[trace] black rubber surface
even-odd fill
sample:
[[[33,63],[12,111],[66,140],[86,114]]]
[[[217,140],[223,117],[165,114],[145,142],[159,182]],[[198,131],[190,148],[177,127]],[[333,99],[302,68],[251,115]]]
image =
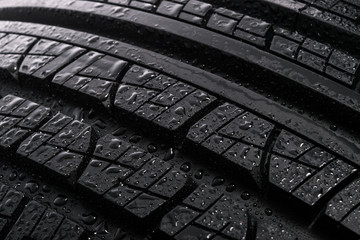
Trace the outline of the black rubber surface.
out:
[[[0,6],[0,102],[0,239],[179,239],[245,239],[358,239],[360,235],[360,196],[359,189],[360,145],[358,120],[360,116],[359,77],[360,54],[358,45],[360,4],[353,0],[309,1],[261,0],[230,2],[200,2],[196,0],[158,1],[154,0],[62,1],[2,0]]]

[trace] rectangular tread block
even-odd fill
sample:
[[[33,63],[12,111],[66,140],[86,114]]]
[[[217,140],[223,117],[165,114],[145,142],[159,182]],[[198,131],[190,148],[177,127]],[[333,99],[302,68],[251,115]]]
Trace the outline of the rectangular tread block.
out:
[[[136,172],[129,178],[125,181],[128,185],[133,186],[137,188],[146,189],[149,187],[159,179],[164,174],[172,168],[171,164],[160,159],[154,158],[146,163],[140,170]]]
[[[325,214],[330,217],[336,221],[340,221],[356,206],[360,203],[360,193],[358,189],[359,189],[360,183],[360,179],[357,179],[351,183],[333,197],[329,202],[326,209]]]
[[[269,179],[270,183],[271,183],[287,192],[291,192],[301,183],[315,172],[314,169],[310,168],[306,166],[285,158],[274,155],[272,155],[270,160],[269,173]]]
[[[46,240],[51,239],[55,232],[62,222],[63,216],[57,213],[53,210],[47,209],[37,225],[33,231],[30,237],[34,239],[41,240]]]
[[[237,27],[243,30],[259,36],[261,37],[265,37],[271,29],[271,24],[268,23],[259,19],[248,16],[244,16],[238,25]]]
[[[188,132],[187,137],[190,140],[196,143],[200,143],[204,140],[224,124],[229,121],[243,112],[243,110],[239,108],[232,104],[225,103],[215,109],[192,126]]]
[[[8,240],[21,240],[25,237],[29,236],[35,227],[37,222],[41,219],[42,216],[46,209],[46,207],[34,201],[30,201],[25,207],[25,208],[18,219],[5,239]]]
[[[237,23],[237,21],[227,17],[217,14],[213,14],[208,21],[207,26],[207,27],[220,32],[228,34],[232,34],[233,31]]]
[[[117,159],[123,154],[130,148],[130,144],[126,142],[121,140],[113,135],[108,134],[98,140],[95,148],[94,155],[94,156],[105,159],[111,161],[113,161]]]
[[[128,112],[133,112],[137,110],[140,106],[147,102],[157,94],[157,91],[135,86],[121,84],[118,88],[115,99],[114,104],[114,106],[120,110],[124,110]]]
[[[294,59],[296,58],[297,53],[299,46],[299,44],[295,42],[284,38],[279,36],[274,36],[270,48],[270,50],[287,58]]]
[[[82,54],[84,50],[80,49],[70,49],[61,55],[52,62],[54,62],[58,59],[59,63],[56,64],[62,63],[59,65],[62,66],[68,64],[68,65],[56,74],[52,81],[52,83],[59,85],[63,85],[65,82],[85,68],[87,67],[94,62],[102,57],[103,55],[99,53],[91,51],[79,57],[79,58],[72,62],[73,58],[77,57]]]
[[[222,193],[216,189],[206,184],[202,184],[194,190],[183,202],[184,204],[189,206],[200,210],[204,210],[217,201],[222,195]]]
[[[230,138],[241,140],[246,142],[260,147],[264,147],[269,136],[274,126],[273,124],[249,112],[245,112],[221,128],[218,132],[222,135],[226,136]]]
[[[189,208],[185,206],[177,206],[163,217],[160,224],[160,230],[164,233],[169,236],[173,236],[186,226],[188,226],[192,220],[194,220],[199,214],[200,213],[196,211]]]
[[[83,227],[80,226],[74,222],[68,219],[65,219],[61,224],[52,240],[80,240],[81,237],[84,231]]]
[[[200,90],[196,90],[196,91],[190,94],[165,111],[153,121],[160,126],[165,128],[169,130],[176,130],[182,126],[195,115],[210,104],[216,100],[216,98]]]
[[[293,195],[297,197],[306,203],[310,205],[314,205],[318,201],[326,194],[335,187],[355,172],[357,170],[353,167],[340,160],[336,160],[324,167],[321,171],[314,175],[307,181],[298,188],[293,194]]]
[[[125,168],[121,166],[94,159],[92,159],[82,174],[78,181],[79,184],[86,189],[89,190],[98,195],[103,195],[107,191],[119,183],[119,181],[123,180],[131,174],[131,170]]]

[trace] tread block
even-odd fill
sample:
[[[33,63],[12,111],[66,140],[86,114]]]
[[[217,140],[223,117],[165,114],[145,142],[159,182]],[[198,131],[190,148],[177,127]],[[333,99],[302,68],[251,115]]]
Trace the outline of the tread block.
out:
[[[122,110],[128,111],[129,112],[133,112],[135,111],[146,102],[153,98],[157,93],[156,91],[144,88],[128,85],[120,85],[116,93],[115,101],[114,102],[114,106]]]
[[[55,58],[50,62],[39,69],[35,72],[33,74],[34,77],[41,79],[45,79],[56,72],[63,67],[69,63],[74,59],[82,54],[85,50],[85,49],[78,47],[72,47],[65,51],[60,55]],[[58,73],[58,74],[63,72],[63,71],[68,68],[65,68]]]
[[[138,86],[141,86],[151,80],[159,74],[151,70],[137,65],[133,65],[126,73],[121,81],[122,83],[131,84]]]
[[[296,31],[291,31],[287,29],[278,27],[274,27],[274,33],[276,34],[294,41],[300,43],[304,41],[305,37]]]
[[[144,104],[136,110],[135,114],[140,117],[151,121],[153,120],[168,108],[154,104],[146,103]]]
[[[83,227],[82,227],[78,225],[72,221],[68,219],[64,219],[57,231],[53,239],[54,240],[79,240],[81,237],[84,231]]]
[[[297,61],[316,70],[323,72],[325,67],[325,59],[322,58],[312,54],[306,51],[302,50],[300,50],[297,57]]]
[[[351,183],[332,198],[327,205],[327,207],[325,213],[328,216],[337,221],[341,221],[354,207],[360,203],[360,193],[358,190],[360,182],[360,179],[357,179]]]
[[[80,92],[90,97],[100,101],[101,102],[105,102],[109,99],[110,95],[110,91],[113,85],[113,82],[100,79],[92,79],[79,89],[79,93]]]
[[[88,76],[95,77],[103,78],[108,80],[115,81],[118,77],[121,72],[122,72],[128,63],[125,61],[109,56],[104,56],[98,60],[93,63],[89,66],[81,71],[80,74]]]
[[[0,147],[4,148],[4,149],[12,147],[24,138],[29,132],[29,130],[25,130],[20,128],[13,128],[8,131],[2,136],[0,138]]]
[[[326,151],[319,148],[320,147],[316,147],[312,149],[299,158],[299,161],[310,165],[316,168],[319,168],[323,166],[333,160],[335,157],[331,154]]]
[[[153,121],[160,126],[170,130],[176,130],[183,125],[196,114],[210,104],[216,100],[216,98],[200,90],[196,90],[196,91],[190,94],[162,113],[162,114]]]
[[[78,91],[79,90],[92,80],[91,78],[87,77],[77,76],[73,76],[67,81],[63,84],[63,86],[70,89],[74,91]]]
[[[330,57],[329,62],[329,64],[351,74],[353,74],[357,73],[359,66],[359,59],[357,59],[351,56],[346,53],[342,52],[338,50],[334,50]]]
[[[234,35],[235,37],[240,39],[251,44],[253,44],[259,47],[265,47],[266,43],[264,38],[258,36],[241,30],[240,29],[236,29],[234,33]]]
[[[82,174],[78,181],[78,183],[87,189],[99,195],[101,195],[119,183],[119,181],[123,180],[131,174],[131,170],[125,168],[121,166],[107,163],[108,162],[92,159]]]
[[[187,207],[183,206],[177,206],[163,217],[160,224],[160,231],[161,231],[170,236],[173,236],[195,219],[199,214],[199,213]]]
[[[32,112],[37,108],[40,106],[36,103],[27,100],[24,102],[14,110],[11,114],[13,116],[21,117],[25,117],[26,116]]]
[[[143,189],[147,189],[149,187],[154,183],[160,179],[163,175],[171,169],[171,164],[160,159],[154,158],[146,163],[140,170],[134,173],[131,177],[126,180],[126,183],[132,186]]]
[[[221,192],[212,187],[207,185],[208,184],[201,184],[198,188],[191,193],[183,202],[185,204],[192,207],[200,210],[204,210],[206,209],[212,204],[218,200],[221,196]]]
[[[20,192],[10,189],[6,194],[0,203],[0,214],[9,217],[11,217],[19,206],[24,197],[24,194]]]
[[[251,145],[244,144],[238,142],[228,149],[223,155],[224,157],[232,162],[238,166],[249,171],[251,171],[255,168],[260,166],[262,151],[258,148]]]
[[[60,44],[59,42],[45,39],[41,39],[36,42],[36,43],[29,52],[29,54],[37,54],[41,55],[45,54],[51,49]]]
[[[0,53],[4,53],[21,54],[25,53],[31,45],[32,44],[36,41],[36,38],[34,37],[18,35],[16,38],[11,41],[10,41],[5,45],[1,47],[0,52]]]
[[[201,25],[201,24],[203,20],[202,18],[195,15],[186,13],[187,12],[183,12],[179,15],[179,19],[189,22],[196,25]]]
[[[77,139],[80,134],[85,130],[89,128],[89,125],[77,120],[74,120],[70,123],[60,131],[52,138],[48,141],[49,143],[59,147],[66,147],[76,139]]]
[[[83,160],[83,156],[78,154],[73,153],[66,151],[62,151],[45,163],[44,166],[48,168],[52,171],[56,173],[62,178],[68,180],[72,184],[77,181],[76,180],[78,169]]]
[[[302,47],[309,51],[313,53],[321,56],[325,58],[327,58],[330,54],[332,50],[333,49],[329,46],[314,40],[309,38],[306,38],[302,45]]]
[[[220,7],[220,8],[215,9],[215,12],[219,14],[236,20],[240,20],[243,16],[243,14],[237,12],[224,8]]]
[[[30,201],[25,207],[25,208],[9,233],[5,239],[8,240],[20,240],[27,236],[29,236],[35,227],[37,222],[38,222],[45,211],[46,207],[34,201]]]
[[[185,174],[181,172],[176,170],[171,170],[173,171],[170,171],[151,187],[149,189],[150,192],[157,194],[163,197],[170,198],[174,197],[177,193],[181,191],[185,188],[190,188],[190,186],[194,184],[190,177]]]
[[[196,220],[196,223],[207,228],[215,231],[219,231],[225,227],[228,224],[233,221],[241,220],[243,224],[243,230],[242,232],[244,235],[237,236],[241,238],[245,238],[247,226],[247,215],[245,211],[245,206],[238,202],[228,196],[224,195],[208,210]]]
[[[47,209],[37,225],[33,231],[30,237],[34,239],[41,240],[46,240],[51,239],[57,229],[61,223],[63,216],[62,216],[54,211],[49,209]]]
[[[138,196],[141,192],[137,190],[125,185],[122,183],[119,184],[119,185],[109,190],[104,196],[104,198],[112,203],[121,207],[123,207]]]
[[[355,21],[359,20],[360,16],[360,8],[359,6],[357,7],[353,5],[343,2],[338,2],[332,6],[331,9],[333,11],[337,13],[342,16],[349,18]]]
[[[55,156],[60,150],[58,147],[54,146],[47,145],[43,145],[41,146],[28,156],[29,159],[42,165],[43,164]]]
[[[232,104],[225,103],[215,109],[208,114],[191,127],[187,134],[187,138],[196,143],[200,143],[204,140],[225,123],[229,121],[243,112],[243,110],[239,108]]]
[[[257,226],[258,226],[256,230],[256,240],[271,239],[275,238],[281,240],[296,240],[299,238],[292,233],[292,232],[285,228],[280,224],[268,220],[262,219],[257,218]]]
[[[327,66],[326,69],[326,74],[337,79],[338,80],[346,84],[351,85],[353,84],[355,76],[346,72],[341,71],[331,66]]]
[[[93,128],[90,127],[84,131],[79,135],[77,139],[74,140],[67,148],[76,152],[85,153],[89,153],[91,145],[91,140],[92,136]]]
[[[248,235],[247,233],[248,231],[247,226],[248,228],[247,223],[248,221],[246,217],[247,213],[246,215],[245,213],[243,219],[238,219],[230,222],[227,227],[222,230],[222,233],[227,236],[234,239],[245,240]],[[215,238],[213,239],[220,240],[226,240],[225,238],[221,238],[217,239]]]
[[[40,106],[32,112],[21,121],[18,125],[19,126],[24,128],[33,129],[37,127],[45,120],[50,116],[51,112],[49,108],[42,106]]]
[[[94,156],[102,158],[113,161],[117,159],[123,154],[130,148],[130,144],[126,142],[121,140],[113,135],[108,134],[103,137],[99,139],[96,145],[96,147],[94,151]]]
[[[237,24],[237,21],[232,19],[215,13],[216,14],[211,15],[210,19],[208,20],[207,27],[227,34],[232,34],[232,33],[234,29]]]
[[[153,5],[149,3],[140,2],[135,0],[133,0],[130,2],[130,6],[136,8],[146,11],[152,11],[154,9],[154,5]]]
[[[0,54],[0,68],[5,69],[7,69],[11,71],[15,71],[16,70],[21,58],[21,54]]]
[[[62,85],[72,77],[77,74],[82,70],[102,57],[103,57],[103,55],[99,53],[91,51],[81,56],[77,59],[68,65],[56,74],[52,81],[52,83],[60,85]],[[70,49],[58,57],[58,58],[62,57],[70,60],[71,59],[76,56],[71,56],[70,51],[73,51]],[[71,61],[67,61],[62,64],[62,66],[70,62]],[[84,51],[79,51],[79,53],[75,55],[78,56]]]
[[[17,154],[18,154],[25,157],[32,153],[33,152],[44,143],[51,137],[51,135],[44,133],[37,132],[35,133],[34,133],[22,142],[17,150]]]
[[[293,41],[291,41],[282,37],[278,36],[274,36],[274,37],[271,44],[270,49],[272,51],[283,56],[291,59],[295,59],[299,46],[299,44]]]
[[[0,120],[0,135],[2,135],[16,125],[21,119],[19,118],[10,117],[6,117]]]
[[[176,3],[168,1],[161,1],[161,2],[156,11],[157,13],[168,16],[176,18],[179,14],[183,7],[183,5],[181,4]]]
[[[180,240],[197,239],[202,240],[209,239],[210,239],[216,234],[211,232],[200,228],[192,225],[191,225],[187,227],[178,234],[175,237],[176,240]]]
[[[25,101],[25,100],[19,97],[17,97],[13,95],[7,95],[0,100],[0,114],[6,115],[11,113],[12,112]]]
[[[19,72],[27,75],[31,75],[39,69],[54,59],[54,57],[52,56],[48,56],[30,55],[26,55],[22,63]]]
[[[165,106],[171,106],[195,90],[195,88],[187,84],[180,82],[178,82],[173,85],[172,85],[155,97],[151,100],[153,103]]]
[[[145,82],[144,85],[145,87],[161,91],[176,83],[177,82],[174,78],[166,76],[161,74],[155,77],[150,80]]]
[[[62,54],[68,50],[72,48],[72,46],[68,44],[64,43],[59,43],[61,44],[58,44],[48,50],[47,49],[46,55],[54,56],[58,56]]]
[[[267,121],[260,118],[249,112],[245,112],[236,118],[219,130],[219,133],[226,136],[240,140],[240,139],[246,142],[257,146],[264,147],[269,136],[274,126]]]
[[[235,143],[235,141],[229,138],[216,134],[212,134],[211,136],[201,143],[201,147],[202,146],[213,152],[217,154],[221,154],[223,153],[231,146]]]
[[[121,164],[129,167],[134,169],[138,169],[152,158],[151,154],[150,154],[146,151],[145,150],[135,146],[132,146],[116,161]]]
[[[347,178],[357,170],[353,167],[340,160],[336,160],[327,165],[319,172],[314,175],[307,181],[298,188],[293,194],[294,195],[306,203],[310,205],[314,205],[318,201],[326,194],[340,183]]]
[[[274,152],[278,153],[291,158],[295,158],[299,156],[311,148],[313,145],[308,142],[305,140],[286,131],[287,130],[282,130],[280,134],[277,139],[273,149]]]
[[[259,19],[248,16],[244,16],[241,20],[237,27],[241,29],[256,35],[263,37],[265,37],[271,29],[271,24],[268,23]]]
[[[293,161],[274,155],[273,154],[270,160],[269,175],[269,181],[273,184],[287,192],[291,192],[301,183],[308,177],[314,173],[314,170],[310,168]]]
[[[189,13],[203,17],[205,16],[212,7],[212,5],[207,3],[202,2],[195,0],[190,0],[185,6],[183,10]]]
[[[16,39],[19,35],[13,34],[7,34],[7,35],[1,38],[0,41],[0,46],[1,48],[8,44],[10,42]]]
[[[360,235],[360,206],[355,209],[342,221],[342,225],[343,225],[358,235]]]
[[[54,116],[40,128],[40,131],[43,131],[48,133],[55,134],[59,132],[59,131],[73,120],[72,118],[63,114],[59,112]]]
[[[8,192],[9,188],[8,186],[2,183],[0,183],[0,200],[2,200],[6,194]]]
[[[161,207],[166,201],[160,198],[144,193],[142,193],[125,207],[125,209],[137,217],[141,219],[143,219],[149,216],[155,211]]]

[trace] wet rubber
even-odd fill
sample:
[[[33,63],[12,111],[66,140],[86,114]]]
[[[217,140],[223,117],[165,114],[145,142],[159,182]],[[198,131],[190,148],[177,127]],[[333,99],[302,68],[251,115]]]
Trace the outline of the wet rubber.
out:
[[[245,239],[358,239],[360,235],[360,208],[359,177],[360,157],[358,120],[360,115],[359,80],[359,48],[350,44],[359,41],[359,21],[360,5],[353,0],[330,1],[290,1],[268,0],[221,2],[135,0],[81,1],[36,1],[0,0],[0,161],[2,165],[0,183],[0,239],[178,239]]]

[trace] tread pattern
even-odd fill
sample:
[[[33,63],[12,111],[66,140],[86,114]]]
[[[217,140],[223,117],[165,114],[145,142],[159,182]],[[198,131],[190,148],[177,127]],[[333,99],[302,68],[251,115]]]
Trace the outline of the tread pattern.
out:
[[[9,95],[0,100],[2,106],[0,112],[4,117],[0,125],[3,134],[0,138],[0,144],[3,150],[17,152],[26,162],[30,162],[38,168],[44,168],[46,172],[51,172],[64,181],[73,186],[77,185],[111,203],[138,218],[144,219],[167,202],[171,201],[191,190],[192,180],[178,170],[173,168],[171,164],[152,156],[144,150],[127,143],[112,135],[106,135],[98,140],[95,147],[91,146],[94,135],[92,128],[88,125],[80,121],[72,119],[58,112],[52,116],[49,109],[42,106],[38,106],[27,114],[17,114],[23,117],[12,116],[12,112],[19,113],[29,105],[33,106],[36,104],[11,95]],[[130,194],[127,202],[122,197],[122,191]],[[7,215],[12,213],[12,208],[6,208],[2,214]],[[80,166],[86,164],[85,170],[81,173]],[[164,186],[170,191],[165,192]],[[89,160],[86,154],[91,154]],[[67,147],[71,145],[71,150]]]
[[[163,1],[151,3],[145,1],[108,2],[112,4],[117,4],[121,6],[128,6],[147,11],[155,12],[162,15],[173,18],[177,18],[192,24],[201,26],[220,33],[228,35],[257,47],[263,48],[298,64],[324,74],[336,81],[340,82],[353,88],[355,79],[358,74],[359,59],[341,50],[330,46],[327,42],[322,43],[308,37],[302,35],[297,32],[292,32],[257,18],[249,16],[224,8],[214,8],[211,4],[195,0],[189,1]],[[354,20],[358,19],[353,14],[360,14],[360,7],[341,1],[334,1],[334,6],[330,9],[331,4],[327,4],[332,13],[317,13],[313,7],[305,8],[302,12],[315,18],[326,19],[331,17],[339,19],[345,17]],[[311,4],[309,5],[318,7],[325,1],[303,1]],[[359,28],[353,23],[353,32],[359,32]],[[352,20],[343,20],[343,25]],[[340,14],[336,18],[333,13]],[[351,9],[347,11],[343,9]]]
[[[1,194],[0,199],[1,199],[0,210],[1,214],[0,225],[0,233],[3,238],[1,239],[12,240],[20,240],[26,238],[41,240],[58,240],[62,239],[77,240],[81,239],[81,237],[85,237],[85,229],[81,226],[69,219],[56,212],[56,211],[36,201],[27,199],[24,194],[13,189],[2,183],[0,183]]]
[[[17,53],[5,52],[3,56],[18,60],[9,64],[7,59],[3,61],[1,67],[8,69],[19,67],[19,73],[29,76],[43,84],[50,84],[51,88],[74,93],[105,107],[117,113],[126,112],[169,131],[189,130],[186,139],[194,146],[200,145],[204,152],[210,152],[227,164],[247,173],[257,182],[261,167],[267,167],[267,173],[259,179],[268,181],[270,185],[279,188],[285,193],[293,196],[311,207],[318,205],[331,199],[333,193],[353,190],[342,187],[352,180],[357,168],[352,161],[327,150],[321,144],[305,140],[301,134],[290,132],[274,120],[270,120],[234,104],[214,96],[207,91],[186,83],[181,80],[139,65],[98,52],[50,40],[34,38],[30,44],[21,44],[21,50],[13,50]],[[112,135],[107,135],[98,139],[89,125],[59,113],[53,113],[47,108],[21,98],[9,95],[0,100],[0,146],[4,151],[17,153],[19,159],[27,161],[49,172],[54,173],[65,182],[105,201],[129,216],[150,224],[149,218],[162,218],[161,232],[179,239],[195,233],[201,236],[233,236],[228,226],[249,224],[236,230],[245,237],[250,233],[257,232],[258,236],[274,235],[278,228],[251,227],[254,220],[248,214],[231,217],[222,221],[206,222],[217,211],[226,211],[226,205],[231,204],[234,208],[241,209],[241,204],[225,195],[217,197],[204,208],[197,206],[202,200],[194,200],[195,206],[187,200],[196,186],[191,178],[187,177],[169,163],[150,154]],[[348,205],[342,217],[334,218],[330,210],[326,212],[328,216],[354,232],[358,231],[352,220],[358,216],[357,203],[345,203]],[[184,219],[179,219],[180,225],[169,222],[170,216],[162,217],[168,210],[184,212]],[[340,204],[335,204],[337,195],[326,205],[333,213],[344,207]],[[9,34],[2,37],[16,39],[19,35]],[[294,235],[280,230],[286,239]],[[45,45],[45,50],[39,51],[41,43]],[[181,209],[176,208],[181,202]],[[174,179],[167,182],[163,179]],[[127,197],[119,199],[123,194]]]
[[[153,222],[159,219],[161,232],[166,235],[175,239],[186,239],[186,236],[226,236],[233,239],[250,234],[265,238],[276,234],[282,239],[296,239],[294,234],[283,228],[277,227],[278,223],[271,221],[267,221],[258,228],[251,227],[258,221],[259,225],[262,220],[251,219],[243,200],[234,198],[210,186],[204,185],[197,186],[191,178],[168,162],[162,160],[153,156],[148,152],[118,138],[108,134],[96,140],[92,127],[80,121],[71,118],[61,113],[53,113],[47,108],[29,101],[9,94],[0,100],[0,113],[3,117],[0,124],[2,133],[1,139],[7,139],[6,144],[1,144],[1,151],[17,152],[16,160],[29,162],[38,168],[43,168],[49,177],[54,173],[59,182],[59,178],[71,186],[77,186],[92,195],[97,196],[125,214],[143,223]],[[9,232],[6,239],[21,239],[26,236],[35,239],[79,239],[85,230],[54,211],[35,201],[30,201],[25,207],[14,225]],[[24,195],[3,185],[0,189],[0,215],[5,216],[12,216],[22,203]],[[224,214],[225,210],[229,212],[226,219],[219,220],[214,214]],[[13,131],[17,132],[14,138],[7,137]],[[81,169],[80,165],[86,165],[85,170]],[[15,120],[9,122],[10,117]],[[20,129],[24,131],[19,134]],[[253,222],[247,226],[249,221]]]
[[[216,25],[224,25],[223,35],[204,29],[206,25],[199,27],[183,22],[157,15],[152,13],[152,4],[148,2],[135,1],[135,3],[125,1],[106,3],[96,3],[85,1],[80,1],[69,4],[63,2],[55,9],[51,3],[25,2],[16,2],[16,7],[28,7],[39,6],[50,10],[77,11],[83,12],[84,7],[93,13],[103,17],[111,17],[123,21],[134,23],[132,16],[136,15],[142,17],[137,19],[136,24],[140,24],[145,28],[157,26],[161,21],[162,29],[166,34],[185,39],[223,53],[231,55],[245,63],[256,68],[260,67],[275,76],[280,76],[280,83],[289,83],[309,92],[315,93],[329,100],[334,100],[348,111],[359,115],[358,87],[359,61],[358,56],[353,56],[340,48],[331,46],[326,41],[311,39],[306,43],[312,45],[306,49],[306,45],[278,36],[276,32],[289,33],[290,37],[294,35],[300,35],[296,31],[294,32],[283,29],[276,31],[279,27],[268,22],[249,16],[244,16],[239,22],[236,18],[239,14],[230,14],[229,20],[222,20],[230,10],[215,12],[211,4],[191,0],[193,1],[176,3],[184,5],[183,11],[187,19],[198,19],[205,16],[203,21],[207,22],[206,17],[212,13],[221,15],[221,21],[216,21]],[[265,6],[274,6],[282,11],[290,8],[290,13],[296,13],[294,17],[301,15],[302,22],[310,21],[310,24],[299,24],[306,26],[311,25],[313,19],[321,18],[317,23],[333,17],[317,17],[323,13],[319,10],[312,11],[313,7],[297,2],[285,3],[281,1],[257,0],[254,4],[265,4]],[[359,36],[355,36],[358,31],[358,26],[354,23],[347,23],[351,20],[344,19],[330,23],[331,27],[335,25],[345,30],[339,33],[337,31],[326,34],[332,36],[350,32],[359,40]],[[233,20],[237,22],[236,31],[243,41],[238,41],[237,36],[231,37],[225,34],[234,25]],[[317,51],[309,51],[317,47],[329,49],[332,56],[326,58]],[[15,8],[12,1],[3,5],[4,11]],[[204,35],[211,34],[220,40],[211,41]],[[228,47],[224,48],[219,42],[228,41]],[[320,25],[319,29],[327,29],[328,23]],[[258,48],[263,42],[265,42],[265,48]],[[113,4],[124,4],[125,6],[114,6]],[[109,83],[101,82],[97,84],[105,84],[107,87]],[[172,27],[180,25],[185,28]],[[130,6],[138,9],[126,8]],[[311,13],[305,14],[306,10]],[[165,9],[172,9],[171,6]],[[180,29],[180,32],[173,29]],[[125,9],[128,14],[124,14]],[[249,26],[249,22],[254,23]],[[196,34],[188,34],[192,32]],[[190,29],[191,31],[184,31]]]
[[[264,159],[268,162],[268,179],[269,183],[296,197],[306,204],[314,205],[321,201],[328,193],[354,174],[358,169],[348,164],[334,156],[319,146],[314,145],[299,137],[285,130],[281,131],[276,138],[269,138],[274,128],[272,124],[251,113],[243,112],[234,105],[226,103],[211,112],[192,126],[188,132],[187,139],[198,147],[202,146],[206,151],[216,155],[216,162],[230,165],[229,169],[235,168],[247,173],[257,182],[260,165],[265,164]],[[334,217],[338,211],[351,211],[351,206],[358,202],[342,202],[341,196],[352,193],[356,185],[352,184],[328,203],[327,214],[339,222],[339,217]],[[265,159],[269,152],[269,160]],[[265,144],[269,141],[275,144]],[[348,227],[354,231],[355,227]]]

